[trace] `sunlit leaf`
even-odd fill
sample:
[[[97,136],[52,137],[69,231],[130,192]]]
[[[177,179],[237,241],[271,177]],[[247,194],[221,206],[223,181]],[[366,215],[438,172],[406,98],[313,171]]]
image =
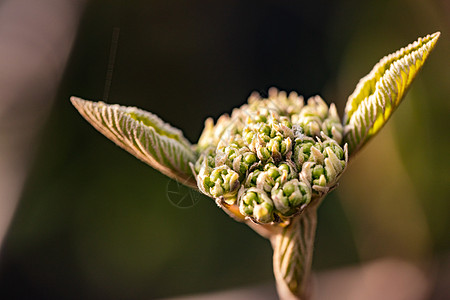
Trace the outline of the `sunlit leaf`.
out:
[[[72,97],[71,101],[83,117],[89,122],[99,131],[118,145],[162,173],[186,185],[196,188],[196,183],[189,166],[190,162],[194,163],[197,157],[189,141],[185,138],[180,130],[173,127],[163,121],[155,115],[140,109],[133,107],[128,107],[116,105],[111,105],[101,102],[94,102]]]
[[[425,61],[438,40],[441,33],[437,32],[424,38],[420,38],[415,42],[400,50],[381,59],[374,67],[371,72],[360,80],[355,90],[350,96],[346,104],[344,120],[344,142],[348,143],[350,153],[353,154],[381,129],[401,102],[408,88]]]

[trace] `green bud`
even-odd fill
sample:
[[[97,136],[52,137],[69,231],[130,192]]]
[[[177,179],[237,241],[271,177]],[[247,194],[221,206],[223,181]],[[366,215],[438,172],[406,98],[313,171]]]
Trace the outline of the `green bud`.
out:
[[[257,221],[263,223],[268,223],[272,221],[273,221],[273,217],[272,210],[273,212],[273,207],[270,203],[264,202],[262,204],[258,204],[254,207],[253,211],[253,215],[256,220]]]
[[[326,148],[330,148],[331,151],[336,155],[339,160],[343,160],[344,158],[344,150],[334,141],[330,139],[328,139],[323,142],[323,147]],[[325,154],[328,158],[328,154],[326,153]]]
[[[269,159],[271,155],[268,149],[264,147],[260,147],[262,148],[258,149],[258,157],[262,160],[267,160]]]
[[[281,123],[288,127],[288,128],[292,129],[292,124],[290,120],[288,119],[290,118],[283,117],[281,118],[279,119],[281,119]]]
[[[222,172],[222,168],[215,168],[211,173],[211,180],[215,182],[219,179],[221,178]]]
[[[211,156],[210,155],[207,159],[208,166],[213,167],[215,167],[215,161],[213,157]]]
[[[268,172],[261,172],[258,176],[256,186],[257,188],[265,191],[268,192],[271,190],[275,183],[273,178],[268,175]]]
[[[210,190],[211,195],[214,197],[219,197],[223,195],[224,193],[224,191],[221,185],[217,182]]]
[[[280,174],[277,169],[276,167],[272,167],[267,171],[269,176],[275,179],[279,176],[280,176]]]
[[[262,137],[261,135],[262,140],[266,143],[270,142],[271,140],[269,136],[267,135],[263,135]]]
[[[314,179],[316,179],[320,177],[320,176],[324,174],[324,169],[322,165],[317,165],[313,168],[312,173],[312,175]]]
[[[256,170],[252,172],[247,176],[245,187],[255,187],[257,183],[257,179],[258,177],[261,172],[260,170]]]
[[[271,131],[271,130],[270,126],[266,125],[264,125],[260,128],[259,132],[264,135],[269,136]]]
[[[270,135],[270,138],[275,138],[275,137],[277,133],[278,132],[274,129],[271,129],[270,133],[269,137]]]
[[[289,166],[287,164],[283,163],[281,164],[280,164],[278,168],[280,169],[278,170],[289,172],[290,170]]]
[[[253,215],[253,211],[254,209],[253,205],[247,205],[249,206],[244,206],[242,209],[241,213],[244,215],[248,216]]]
[[[324,187],[327,185],[327,180],[324,174],[323,174],[319,176],[319,178],[313,181],[313,184],[316,185]]]
[[[298,139],[295,141],[294,152],[294,161],[298,168],[301,169],[301,167],[306,160],[307,162],[311,154],[311,147],[314,145],[312,140],[304,140]]]
[[[301,125],[303,129],[305,134],[311,137],[318,136],[320,133],[321,128],[320,124],[320,120],[319,120],[316,118],[309,117],[309,119],[306,119]]]
[[[272,199],[276,209],[275,213],[278,213],[282,216],[286,217],[291,215],[300,209],[301,205],[309,202],[311,198],[311,190],[310,185],[302,181],[295,179],[293,179],[283,184],[281,189],[277,184],[272,190],[271,195]]]
[[[299,189],[302,195],[302,200],[301,204],[307,204],[311,201],[312,193],[311,187],[310,184],[304,181],[299,181]]]
[[[249,165],[254,164],[252,163],[256,162],[257,158],[255,154],[253,153],[246,153],[244,156],[244,161]]]
[[[306,140],[297,139],[295,142],[295,146],[294,146],[297,151],[300,151],[308,155],[310,155],[311,151],[310,149],[314,144],[314,142],[308,139]]]
[[[243,198],[244,203],[247,205],[252,205],[253,203],[257,203],[257,198],[258,200],[256,193],[252,192],[248,192]]]
[[[297,207],[301,204],[303,203],[303,196],[300,191],[300,189],[297,189],[299,190],[293,193],[288,197],[289,203],[291,207]]]
[[[261,115],[257,115],[254,120],[254,121],[258,123],[261,122],[265,123],[267,120],[267,118],[265,116]]]
[[[239,171],[241,174],[245,174],[247,170],[247,166],[244,164],[240,164]]]
[[[215,183],[214,182],[210,180],[210,177],[206,177],[204,180],[204,182],[205,188],[209,188],[214,186]]]
[[[295,186],[294,183],[289,182],[287,183],[283,186],[283,191],[286,196],[290,196],[295,190]]]
[[[238,203],[240,212],[244,215],[250,217],[257,222],[266,223],[273,221],[273,203],[269,196],[263,191],[259,189],[255,188],[250,188],[242,193],[239,197]]]
[[[279,148],[280,148],[279,142],[273,139],[272,139],[268,142],[267,147],[272,153],[279,152]]]
[[[277,166],[272,162],[267,162],[264,167],[264,171],[268,171],[270,168],[275,167]]]
[[[247,129],[244,133],[243,131],[243,137],[245,141],[247,144],[251,144],[253,140],[255,134],[254,132]]]

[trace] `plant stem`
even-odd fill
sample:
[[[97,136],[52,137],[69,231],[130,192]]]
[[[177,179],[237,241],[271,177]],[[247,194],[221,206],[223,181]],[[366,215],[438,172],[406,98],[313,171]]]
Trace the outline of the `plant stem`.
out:
[[[304,210],[301,214],[293,219],[291,224],[284,228],[279,232],[273,235],[270,239],[274,250],[273,259],[273,266],[279,297],[284,300],[290,299],[307,300],[310,298],[310,277],[315,235],[317,220],[317,205],[311,205]]]

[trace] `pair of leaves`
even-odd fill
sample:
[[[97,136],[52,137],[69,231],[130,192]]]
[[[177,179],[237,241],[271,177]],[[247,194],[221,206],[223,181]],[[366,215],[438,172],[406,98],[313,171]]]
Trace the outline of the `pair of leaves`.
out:
[[[164,174],[186,185],[196,188],[195,180],[189,168],[189,163],[195,163],[197,154],[193,146],[183,136],[181,131],[164,122],[155,115],[137,108],[106,104],[102,102],[92,102],[73,97],[71,101],[81,114],[98,130],[121,147]],[[438,40],[440,33],[438,32],[420,39],[406,47],[380,60],[368,75],[361,79],[355,90],[349,98],[345,109],[344,124],[344,142],[349,144],[349,153],[354,154],[359,149],[379,131],[399,105],[412,81],[423,65],[426,59]]]

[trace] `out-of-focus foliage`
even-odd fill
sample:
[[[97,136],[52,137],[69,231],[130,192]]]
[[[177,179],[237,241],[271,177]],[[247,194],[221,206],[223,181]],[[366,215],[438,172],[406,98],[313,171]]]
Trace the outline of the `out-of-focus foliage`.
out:
[[[216,208],[210,199],[199,195],[193,207],[181,209],[172,204],[167,194],[168,178],[140,162],[101,136],[81,119],[68,100],[72,94],[102,100],[113,28],[121,28],[108,102],[140,107],[155,113],[176,127],[183,128],[190,142],[198,140],[205,118],[209,116],[216,118],[230,108],[240,106],[254,88],[264,94],[271,85],[288,91],[295,90],[307,97],[319,93],[328,103],[335,102],[341,115],[348,95],[354,90],[358,80],[383,56],[428,33],[442,31],[440,42],[389,124],[362,151],[342,178],[341,187],[330,195],[320,210],[314,266],[315,270],[336,267],[386,255],[417,259],[438,258],[449,253],[450,167],[448,122],[450,86],[449,5],[444,1],[314,1],[293,4],[272,1],[246,2],[191,1],[179,3],[163,1],[108,1],[92,0],[87,8],[57,101],[43,131],[35,163],[1,253],[0,295],[30,295],[44,299],[145,299],[241,286],[272,281],[271,251],[266,241]]]

